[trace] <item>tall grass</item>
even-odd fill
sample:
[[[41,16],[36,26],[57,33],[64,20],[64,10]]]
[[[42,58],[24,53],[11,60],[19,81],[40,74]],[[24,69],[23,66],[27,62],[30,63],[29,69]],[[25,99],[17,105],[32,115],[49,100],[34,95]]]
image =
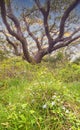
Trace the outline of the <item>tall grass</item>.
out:
[[[55,67],[53,62],[44,62],[38,65],[31,65],[20,59],[15,58],[15,59],[4,60],[1,64],[0,69],[1,73],[0,74],[0,130],[80,130],[80,84],[79,80],[80,70],[80,66],[75,64],[67,64],[66,66],[66,62],[61,64],[58,63]]]

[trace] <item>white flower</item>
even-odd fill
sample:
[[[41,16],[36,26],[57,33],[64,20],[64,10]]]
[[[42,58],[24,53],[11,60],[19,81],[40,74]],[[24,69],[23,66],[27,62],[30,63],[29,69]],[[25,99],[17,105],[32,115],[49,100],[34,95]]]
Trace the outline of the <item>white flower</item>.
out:
[[[69,112],[69,110],[66,110],[67,115]]]
[[[62,109],[65,110],[66,109],[63,105]]]
[[[50,103],[53,105],[51,106],[55,105],[55,102]]]
[[[52,98],[56,98],[56,95],[55,95],[53,96],[52,97]]]
[[[45,104],[41,107],[44,109],[48,108],[47,107],[47,105]]]
[[[60,99],[57,99],[57,101],[60,101]]]

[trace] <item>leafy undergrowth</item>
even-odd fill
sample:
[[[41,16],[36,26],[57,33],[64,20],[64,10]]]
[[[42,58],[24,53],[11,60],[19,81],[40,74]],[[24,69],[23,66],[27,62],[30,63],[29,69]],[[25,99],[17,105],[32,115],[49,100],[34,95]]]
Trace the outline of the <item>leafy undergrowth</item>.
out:
[[[4,61],[0,63],[0,130],[80,130],[80,84],[79,80],[80,76],[80,66],[76,64],[62,63],[58,63],[55,68],[55,64],[53,63],[48,62],[44,62],[38,65],[29,65],[31,64],[25,62],[18,58],[13,58],[15,59],[4,60]]]

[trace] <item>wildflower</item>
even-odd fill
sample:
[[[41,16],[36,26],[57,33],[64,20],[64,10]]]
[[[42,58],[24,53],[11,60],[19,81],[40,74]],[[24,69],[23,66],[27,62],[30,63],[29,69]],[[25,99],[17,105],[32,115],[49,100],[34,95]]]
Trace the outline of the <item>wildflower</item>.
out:
[[[48,108],[47,107],[47,105],[45,104],[41,107],[44,109]]]
[[[55,105],[55,102],[50,103],[53,105],[51,106]]]
[[[52,98],[56,98],[56,95],[55,95],[53,96],[52,97]]]
[[[69,110],[66,110],[67,115],[69,112]]]
[[[57,101],[60,101],[60,99],[57,99]]]
[[[62,109],[65,110],[66,109],[63,105]]]

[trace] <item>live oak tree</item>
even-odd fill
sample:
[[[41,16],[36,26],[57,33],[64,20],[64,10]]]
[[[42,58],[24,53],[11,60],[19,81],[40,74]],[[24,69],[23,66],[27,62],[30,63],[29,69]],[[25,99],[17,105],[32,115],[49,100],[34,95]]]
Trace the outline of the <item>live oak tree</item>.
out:
[[[71,13],[80,2],[80,0],[71,0],[69,3],[69,0],[66,1],[62,0],[61,1],[60,6],[59,3],[60,2],[59,0],[45,0],[45,2],[41,3],[40,0],[34,0],[35,4],[31,12],[31,9],[29,14],[29,9],[23,9],[22,13],[21,17],[22,16],[21,20],[17,20],[19,19],[14,15],[12,8],[11,1],[9,0],[0,0],[0,9],[1,15],[3,22],[4,23],[9,34],[17,40],[22,47],[23,53],[25,60],[29,62],[30,63],[40,63],[43,57],[48,54],[51,53],[56,50],[67,46],[73,42],[80,38],[80,27],[70,30],[68,35],[65,35],[67,29],[71,29],[69,27],[69,23],[68,23],[70,16]],[[30,25],[35,23],[35,19],[38,20],[38,16],[40,16],[40,21],[38,21],[38,24],[42,23],[42,29],[40,30],[36,30],[40,33],[41,30],[40,39],[39,36],[37,34],[37,32],[33,32],[33,30],[31,30]],[[33,39],[32,41],[33,45],[35,41],[36,46],[36,50],[35,52],[33,47],[33,50],[32,48],[33,54],[32,56],[29,49],[29,47],[28,36]],[[17,51],[17,47],[15,43],[16,42],[11,41],[4,31],[3,32],[6,37],[7,42],[12,45],[15,50],[16,51]],[[54,21],[51,20],[51,25],[50,23],[50,19],[51,15],[54,16],[55,16],[56,13],[56,17],[53,19]],[[10,20],[14,25],[14,29],[10,24]],[[68,7],[64,6],[66,3],[67,1],[68,5]],[[44,36],[45,38],[45,43],[46,45],[44,47]],[[21,22],[24,22],[24,29]],[[23,30],[25,30],[26,30],[26,37]],[[60,12],[61,8],[63,10]],[[32,19],[33,15],[35,17]],[[57,1],[56,5],[55,3]],[[44,5],[42,4],[44,3]],[[57,12],[58,10],[58,14]],[[32,13],[32,17],[31,15]],[[79,20],[78,18],[77,20]],[[28,35],[27,37],[27,33]],[[75,17],[74,18],[75,20]]]

